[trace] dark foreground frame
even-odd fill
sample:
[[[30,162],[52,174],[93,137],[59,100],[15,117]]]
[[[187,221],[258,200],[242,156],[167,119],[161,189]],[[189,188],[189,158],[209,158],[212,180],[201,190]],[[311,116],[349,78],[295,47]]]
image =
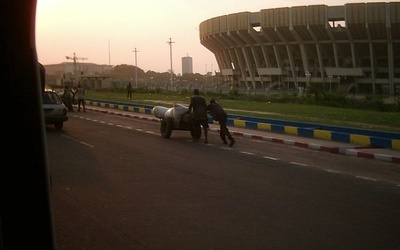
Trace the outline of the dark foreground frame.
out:
[[[27,1],[21,0],[1,1],[0,8],[2,37],[0,41],[0,65],[2,85],[2,102],[5,106],[3,114],[3,141],[2,166],[0,170],[0,195],[1,199],[0,206],[1,225],[0,232],[0,249],[25,249],[27,245],[31,248],[42,249],[55,249],[54,230],[53,224],[50,185],[50,177],[47,159],[47,154],[45,136],[45,128],[41,103],[41,96],[42,88],[40,74],[43,69],[37,60],[35,36],[36,0]]]

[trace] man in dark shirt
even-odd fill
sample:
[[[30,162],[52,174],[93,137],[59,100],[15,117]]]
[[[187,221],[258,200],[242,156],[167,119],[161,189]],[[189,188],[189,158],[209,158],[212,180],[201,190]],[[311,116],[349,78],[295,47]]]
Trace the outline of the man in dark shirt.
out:
[[[130,81],[127,86],[127,97],[128,99],[132,99],[132,85]]]
[[[188,111],[187,110],[188,115],[193,110],[192,118],[195,126],[198,126],[199,124],[203,127],[204,135],[204,139],[205,137],[204,143],[208,143],[208,128],[209,128],[207,112],[207,104],[205,98],[201,96],[198,89],[194,89],[193,94],[194,94],[191,98]]]
[[[227,127],[227,114],[224,110],[221,105],[219,105],[214,99],[210,99],[210,103],[207,107],[207,111],[209,111],[214,120],[219,122],[220,128],[220,136],[224,144],[227,144],[226,136],[230,141],[230,142],[229,146],[232,147],[235,142],[234,138],[231,135]]]

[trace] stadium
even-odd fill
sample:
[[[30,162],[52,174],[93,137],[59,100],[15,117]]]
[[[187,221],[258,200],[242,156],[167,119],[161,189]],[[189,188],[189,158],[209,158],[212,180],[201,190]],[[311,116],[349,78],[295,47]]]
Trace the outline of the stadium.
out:
[[[318,84],[332,91],[336,91],[352,93],[385,94],[395,95],[400,93],[400,2],[377,2],[373,3],[350,3],[339,6],[316,5],[263,9],[258,12],[240,12],[212,18],[202,22],[199,27],[200,43],[214,54],[220,70],[217,74],[221,76],[224,80],[241,89],[250,90],[263,90],[282,89],[302,91],[311,84]]]

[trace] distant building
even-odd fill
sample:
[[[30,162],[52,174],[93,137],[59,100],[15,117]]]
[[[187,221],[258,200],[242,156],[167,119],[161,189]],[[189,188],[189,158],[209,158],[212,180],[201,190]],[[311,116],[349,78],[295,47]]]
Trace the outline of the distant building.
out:
[[[193,74],[193,68],[192,57],[186,56],[187,57],[182,57],[182,74],[189,73]]]
[[[61,76],[68,73],[74,74],[80,74],[82,73],[91,75],[96,74],[105,74],[110,73],[113,67],[112,65],[106,65],[104,64],[100,65],[92,63],[80,63],[66,62],[62,62],[64,63],[56,64],[44,65],[44,66],[46,70],[46,74],[51,75]]]
[[[68,85],[72,87],[76,87],[80,83],[84,85],[89,88],[96,89],[107,87],[110,85],[107,81],[112,70],[113,66],[104,64],[84,63],[62,62],[64,63],[56,64],[44,65],[46,72],[46,85],[55,87]]]

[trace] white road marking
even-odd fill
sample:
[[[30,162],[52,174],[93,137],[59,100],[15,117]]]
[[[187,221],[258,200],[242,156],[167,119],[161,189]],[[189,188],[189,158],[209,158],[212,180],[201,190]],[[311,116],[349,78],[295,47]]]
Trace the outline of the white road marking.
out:
[[[305,167],[309,166],[307,164],[295,162],[290,162],[290,164],[301,166]]]
[[[254,155],[254,153],[244,151],[240,151],[240,153],[241,153],[249,155]]]
[[[133,129],[132,127],[124,127],[124,126],[112,123],[107,123],[103,121],[93,120],[92,121],[98,122],[103,124],[114,125],[121,128]],[[77,140],[71,137],[63,135],[65,137],[69,139],[89,147],[94,147],[93,145],[80,141]],[[380,180],[364,176],[354,176],[355,178],[372,181],[375,182]],[[295,162],[290,162],[290,164],[291,164],[304,167],[308,167],[309,165],[303,163]],[[324,169],[322,170],[330,173],[343,174],[341,173],[343,172],[334,170],[328,169]],[[265,159],[273,160],[276,161],[280,159],[278,158],[267,156],[263,156],[264,160]],[[144,132],[150,134],[156,134],[155,132],[151,131],[145,131],[141,129],[134,129],[136,130],[140,132]],[[240,153],[250,155],[255,155],[255,153],[244,151],[240,151]],[[229,148],[225,147],[221,147],[222,149],[231,150],[233,149],[230,146]],[[80,116],[75,116],[84,119],[89,120],[91,119],[87,118]],[[284,144],[288,144],[291,145],[293,141],[288,141]],[[210,146],[214,146],[214,144],[207,143],[209,144],[206,145]],[[194,141],[192,140],[186,140],[192,142]],[[310,147],[313,148],[314,144]],[[400,187],[400,184],[396,186]]]
[[[81,141],[79,141],[69,136],[63,135],[61,136],[65,137],[66,137],[66,138],[76,142],[82,144],[86,146],[91,147],[93,148],[94,146],[85,142]]]
[[[329,169],[322,169],[325,171],[331,173],[335,173],[340,174],[343,172]]]
[[[272,157],[267,156],[263,156],[263,158],[276,161],[280,159]]]
[[[362,176],[355,176],[356,178],[366,180],[374,181],[375,182],[379,180],[373,178]]]

